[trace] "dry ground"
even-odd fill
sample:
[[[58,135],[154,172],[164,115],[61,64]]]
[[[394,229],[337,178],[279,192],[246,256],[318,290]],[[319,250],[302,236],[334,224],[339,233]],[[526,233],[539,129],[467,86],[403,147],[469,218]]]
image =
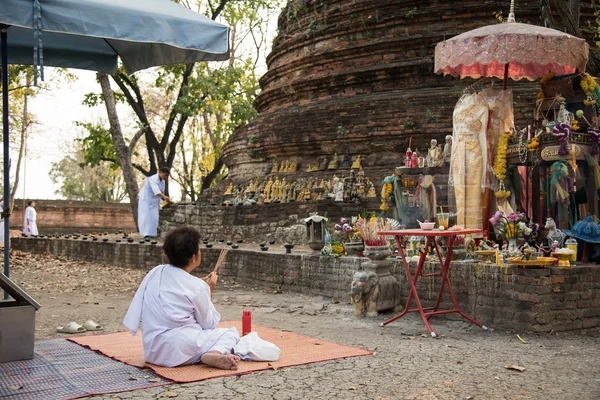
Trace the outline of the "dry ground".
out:
[[[165,391],[175,393],[178,399],[331,399],[510,399],[600,399],[600,335],[598,331],[583,333],[541,335],[499,330],[488,333],[465,322],[431,319],[441,338],[433,339],[423,333],[423,325],[414,314],[381,329],[378,324],[387,317],[362,320],[355,319],[350,304],[334,304],[327,299],[290,293],[273,293],[231,282],[221,282],[215,294],[215,304],[225,320],[240,319],[242,309],[252,309],[255,324],[288,330],[340,343],[374,350],[374,356],[344,359],[256,373],[251,375],[213,379],[197,383],[179,384],[94,398],[150,399],[165,396]],[[11,277],[42,304],[37,316],[36,331],[38,339],[60,337],[54,328],[70,321],[82,322],[92,319],[104,325],[107,331],[123,330],[121,322],[135,290],[146,271],[72,261],[55,257],[14,252]],[[511,363],[524,367],[526,371],[520,372],[504,368]],[[517,339],[517,333],[529,342],[525,345]]]

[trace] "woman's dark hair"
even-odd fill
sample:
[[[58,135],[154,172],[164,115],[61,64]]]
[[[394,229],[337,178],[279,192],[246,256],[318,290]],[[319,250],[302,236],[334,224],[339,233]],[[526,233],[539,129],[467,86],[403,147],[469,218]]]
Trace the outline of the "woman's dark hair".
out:
[[[199,245],[201,237],[199,232],[191,227],[183,226],[171,230],[166,236],[163,246],[163,250],[167,257],[171,265],[181,268],[183,268],[187,266],[191,258],[199,252]]]

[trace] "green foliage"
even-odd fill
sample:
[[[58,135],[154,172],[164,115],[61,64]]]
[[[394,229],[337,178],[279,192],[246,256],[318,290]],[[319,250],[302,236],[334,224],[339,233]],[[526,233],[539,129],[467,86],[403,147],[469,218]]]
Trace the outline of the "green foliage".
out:
[[[50,174],[51,180],[60,186],[56,193],[65,199],[70,200],[109,201],[121,201],[125,198],[126,192],[121,170],[113,167],[110,162],[102,161],[97,164],[93,167],[85,164],[83,152],[79,149],[71,155],[65,157],[58,162],[52,163]]]
[[[82,156],[81,167],[88,165],[92,167],[96,167],[103,162],[108,161],[112,170],[118,169],[119,165],[113,140],[108,129],[99,124],[75,121],[76,126],[83,128],[87,136],[75,140],[80,144]]]
[[[459,98],[463,95],[464,89],[462,86],[458,85],[454,85],[452,91],[453,96]]]
[[[412,121],[408,121],[404,123],[404,129],[411,130],[417,129],[418,125],[416,122]]]
[[[251,134],[253,135],[250,135],[248,139],[249,143],[252,143],[253,144],[258,142],[258,138],[255,134]]]
[[[417,13],[417,8],[414,8],[406,12],[405,16],[407,19],[411,19],[415,17]]]
[[[427,122],[431,122],[435,120],[439,120],[441,116],[440,114],[434,114],[432,110],[431,109],[427,109],[425,115],[426,120]]]
[[[340,125],[340,126],[337,127],[337,131],[336,132],[338,136],[346,136],[348,132],[347,131],[345,127]]]

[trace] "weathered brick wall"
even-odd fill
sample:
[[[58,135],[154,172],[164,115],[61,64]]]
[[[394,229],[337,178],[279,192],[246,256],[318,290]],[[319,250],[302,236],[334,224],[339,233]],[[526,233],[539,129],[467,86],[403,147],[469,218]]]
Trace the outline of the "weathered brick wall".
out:
[[[433,70],[435,44],[465,31],[497,22],[493,13],[503,11],[507,16],[509,3],[503,0],[485,1],[461,1],[449,0],[430,2],[410,0],[335,0],[331,1],[289,0],[279,19],[279,34],[267,59],[268,71],[260,80],[262,91],[256,101],[258,118],[236,131],[222,151],[224,160],[229,169],[229,177],[236,183],[246,182],[263,171],[268,162],[277,159],[295,159],[302,171],[318,157],[331,157],[336,151],[340,157],[347,150],[353,159],[361,153],[366,175],[375,181],[383,177],[377,169],[391,169],[401,163],[411,136],[414,149],[424,150],[433,137],[442,143],[445,135],[452,133],[452,113],[463,87],[472,83],[471,79],[462,80],[436,75]],[[515,118],[522,127],[534,103],[539,84],[522,81],[509,83],[514,95]],[[520,22],[542,25],[539,1],[524,0],[518,2],[517,17]],[[587,26],[591,11],[585,7],[581,20],[582,28],[593,45],[593,29]]]
[[[572,268],[527,269],[511,266],[500,266],[462,262],[453,264],[451,271],[451,279],[459,304],[463,310],[488,327],[538,332],[565,331],[600,327],[600,270],[598,266],[579,266]],[[323,296],[347,301],[352,276],[367,259],[354,257],[342,257],[321,262],[317,256],[296,254],[287,255],[248,250],[231,250],[219,272],[221,276],[245,284]],[[155,245],[119,243],[96,243],[79,240],[16,238],[11,241],[12,248],[35,253],[50,253],[75,259],[134,268],[150,268],[163,262],[160,247]],[[434,305],[440,278],[419,278],[418,290],[425,305]],[[220,249],[214,248],[202,250],[202,265],[197,274],[205,274],[211,270],[218,257]],[[403,266],[398,262],[391,263],[394,276],[398,279],[404,300],[409,291]],[[451,308],[449,297],[444,295],[441,308]],[[413,275],[416,267],[412,263],[411,267]],[[451,313],[450,318],[459,318]]]
[[[336,221],[343,217],[352,217],[367,211],[377,210],[379,206],[379,199],[365,199],[360,203],[351,203],[335,202],[331,200],[290,203],[278,203],[259,205],[233,206],[223,206],[215,204],[181,204],[162,210],[160,214],[160,231],[165,232],[176,226],[185,225],[196,227],[205,236],[212,240],[242,238],[246,240],[275,240],[279,243],[292,242],[297,244],[306,242],[306,229],[302,218],[307,218],[312,211],[328,217],[332,221]]]
[[[74,231],[79,232],[127,230],[135,231],[136,227],[129,203],[92,202],[84,201],[56,200],[33,200],[36,202],[37,220],[38,229],[43,233],[64,232]],[[23,213],[29,200],[24,202],[16,198],[14,210],[10,220],[11,229],[21,230],[23,226]]]

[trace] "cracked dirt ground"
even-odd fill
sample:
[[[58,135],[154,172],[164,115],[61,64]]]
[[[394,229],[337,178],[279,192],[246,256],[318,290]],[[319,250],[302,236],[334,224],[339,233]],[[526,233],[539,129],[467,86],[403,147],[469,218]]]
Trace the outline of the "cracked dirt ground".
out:
[[[351,305],[347,303],[334,303],[329,299],[292,293],[276,293],[230,282],[221,282],[214,295],[215,303],[224,320],[240,319],[242,309],[252,309],[254,324],[283,329],[339,343],[374,350],[374,356],[350,358],[260,372],[248,375],[213,379],[194,383],[180,384],[122,393],[89,397],[93,399],[145,399],[174,397],[178,399],[257,399],[261,400],[310,399],[511,399],[600,399],[600,332],[536,335],[523,332],[508,332],[497,328],[492,332],[486,332],[466,322],[432,318],[432,324],[441,337],[434,339],[425,334],[424,324],[414,314],[381,328],[378,324],[389,316],[359,320],[354,317]],[[55,332],[55,327],[70,321],[82,322],[91,318],[105,326],[105,332],[124,330],[121,321],[137,286],[147,271],[72,261],[55,257],[13,252],[12,278],[30,292],[42,305],[36,320],[36,335],[38,339],[63,336]],[[505,369],[509,363],[526,368],[523,372]],[[516,337],[517,333],[528,343],[523,343]]]

